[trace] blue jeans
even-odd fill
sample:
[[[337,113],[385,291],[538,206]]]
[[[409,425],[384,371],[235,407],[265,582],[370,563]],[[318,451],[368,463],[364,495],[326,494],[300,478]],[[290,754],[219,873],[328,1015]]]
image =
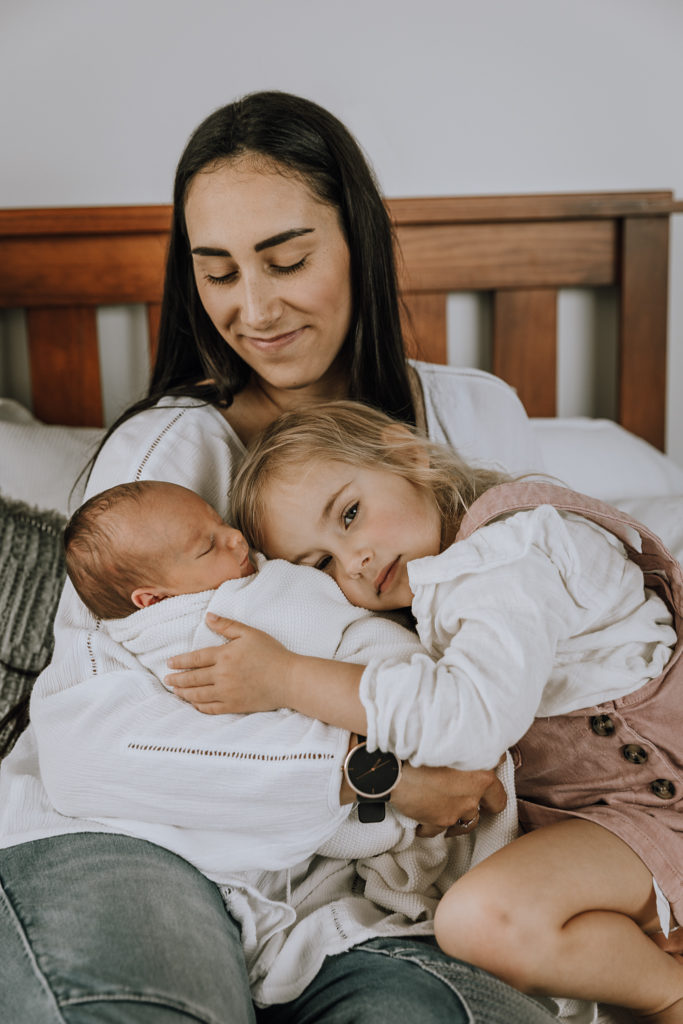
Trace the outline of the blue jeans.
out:
[[[403,1024],[546,1024],[554,1019],[539,1004],[479,970],[444,956],[431,940],[378,939],[326,960],[314,983],[293,1003],[253,1011],[237,925],[225,910],[217,888],[180,857],[146,842],[121,836],[95,833],[50,838],[0,851],[0,1013],[4,1024],[254,1024],[392,1024],[399,1018]]]

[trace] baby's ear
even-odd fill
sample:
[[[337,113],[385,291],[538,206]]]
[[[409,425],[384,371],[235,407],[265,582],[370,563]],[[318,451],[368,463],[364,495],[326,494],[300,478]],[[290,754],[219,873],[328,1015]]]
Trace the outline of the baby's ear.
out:
[[[158,591],[148,588],[137,588],[131,595],[131,602],[138,608],[144,608],[160,601],[166,596]]]
[[[401,423],[392,423],[383,429],[383,439],[387,445],[393,449],[399,449],[401,456],[408,464],[412,463],[421,466],[428,466],[430,462],[429,452],[422,439]]]

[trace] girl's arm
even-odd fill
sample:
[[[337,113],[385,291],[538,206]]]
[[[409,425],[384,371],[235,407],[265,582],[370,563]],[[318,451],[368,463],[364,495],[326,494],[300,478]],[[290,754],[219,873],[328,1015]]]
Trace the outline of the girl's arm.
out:
[[[578,610],[553,561],[535,545],[522,545],[516,555],[486,567],[486,571],[464,573],[458,584],[435,594],[431,613],[441,655],[435,662],[426,652],[399,652],[371,658],[365,667],[294,655],[264,634],[228,620],[213,621],[213,627],[230,641],[221,678],[207,662],[212,656],[205,650],[192,656],[194,683],[213,677],[217,687],[184,685],[183,674],[168,679],[180,695],[206,711],[237,710],[245,712],[285,706],[368,736],[369,746],[392,751],[416,765],[449,766],[465,769],[495,766],[504,750],[518,741],[531,724],[553,665],[558,640],[570,632]],[[179,661],[187,668],[188,657]]]

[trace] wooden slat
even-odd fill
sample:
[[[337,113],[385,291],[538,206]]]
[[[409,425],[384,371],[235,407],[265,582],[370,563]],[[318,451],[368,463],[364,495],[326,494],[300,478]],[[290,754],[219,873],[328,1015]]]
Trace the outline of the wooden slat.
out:
[[[31,380],[34,397],[34,414],[45,423],[102,426],[102,408],[95,310],[85,307],[70,308],[44,308],[28,310],[27,318]]]
[[[619,349],[620,353],[618,421],[626,428],[663,450],[665,445],[665,417],[667,338],[668,239],[669,229],[667,218],[627,219],[623,226],[622,258],[623,262],[620,308]]]
[[[442,293],[424,293],[404,293],[403,298],[408,316],[404,321],[404,335],[406,339],[406,347],[409,357],[437,363],[447,363],[447,331],[446,296]]]
[[[33,236],[106,234],[166,234],[171,227],[171,205],[147,205],[142,206],[36,208],[0,209],[0,237]]]
[[[402,288],[411,291],[425,291],[613,284],[616,278],[617,230],[613,221],[569,221],[557,222],[417,226],[398,229],[398,235],[402,257]]]
[[[419,197],[388,199],[386,203],[393,220],[398,224],[462,223],[572,219],[601,219],[628,216],[664,215],[683,211],[683,202],[675,200],[671,191],[658,190],[654,191],[538,194],[491,196]]]
[[[629,192],[548,193],[544,194],[442,196],[396,198],[384,200],[392,218],[398,224],[462,223],[597,218],[601,219],[628,216],[666,215],[683,211],[683,201],[673,199],[673,193],[667,189]],[[168,203],[142,206],[117,206],[49,208],[21,208],[0,210],[0,237],[35,235],[146,233],[168,233],[171,221],[172,208]]]
[[[553,289],[528,289],[496,292],[494,298],[493,355],[493,372],[515,388],[529,416],[552,417],[556,415],[557,367],[556,341],[557,331],[557,295]]]
[[[116,235],[109,237],[94,235],[81,237],[28,238],[0,239],[0,307],[15,308],[39,305],[109,304],[160,301],[163,284],[166,238],[162,235]]]

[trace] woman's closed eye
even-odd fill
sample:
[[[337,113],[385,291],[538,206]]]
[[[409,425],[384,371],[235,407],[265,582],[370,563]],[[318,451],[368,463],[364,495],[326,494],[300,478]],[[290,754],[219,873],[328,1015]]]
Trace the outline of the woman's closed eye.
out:
[[[270,268],[274,273],[281,276],[285,276],[296,273],[304,267],[307,261],[307,257],[304,257],[291,265],[280,265],[272,264]],[[211,284],[220,285],[230,284],[235,281],[238,275],[238,271],[234,271],[221,275],[206,274],[204,279]]]
[[[283,275],[287,275],[295,273],[300,270],[305,266],[308,257],[304,257],[293,264],[283,266],[279,265],[272,265],[271,269],[278,274]]]
[[[209,284],[222,285],[227,284],[236,279],[237,273],[238,272],[234,271],[223,275],[217,276],[219,275],[206,274],[205,279]]]

